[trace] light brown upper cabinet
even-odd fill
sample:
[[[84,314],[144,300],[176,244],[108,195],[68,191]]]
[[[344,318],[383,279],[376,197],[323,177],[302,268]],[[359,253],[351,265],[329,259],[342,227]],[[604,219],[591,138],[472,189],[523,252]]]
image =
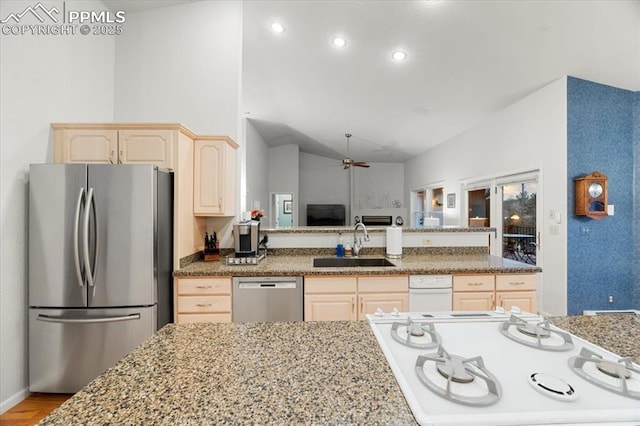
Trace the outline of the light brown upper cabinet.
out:
[[[206,136],[197,138],[194,143],[194,205],[193,210],[195,216],[234,216],[236,212],[237,188],[237,177],[236,150],[238,146],[232,139],[226,136]]]
[[[178,123],[52,123],[54,142],[54,163],[153,164],[174,172],[174,268],[179,268],[180,259],[195,252],[201,240],[193,231],[197,226],[193,213],[193,178],[194,140],[196,136],[192,131]]]
[[[123,164],[154,164],[166,169],[174,170],[174,151],[177,138],[178,129],[167,126],[148,124],[115,125],[111,124],[79,124],[56,123],[52,124],[54,132],[54,163],[100,163]]]

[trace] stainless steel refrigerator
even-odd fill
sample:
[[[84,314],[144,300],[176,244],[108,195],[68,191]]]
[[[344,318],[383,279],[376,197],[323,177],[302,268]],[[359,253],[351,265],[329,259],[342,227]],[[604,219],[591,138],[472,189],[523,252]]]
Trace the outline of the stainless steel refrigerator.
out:
[[[35,392],[75,393],[143,342],[172,318],[173,175],[151,165],[53,164],[30,165],[29,195],[29,390]]]

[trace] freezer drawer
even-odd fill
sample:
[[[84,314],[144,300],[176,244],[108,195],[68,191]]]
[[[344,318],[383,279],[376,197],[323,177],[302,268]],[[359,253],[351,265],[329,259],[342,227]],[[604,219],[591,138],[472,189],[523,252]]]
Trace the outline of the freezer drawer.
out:
[[[156,328],[157,308],[154,306],[142,308],[86,309],[63,310],[59,309],[29,309],[29,390],[33,392],[68,393],[75,393],[117,362],[153,334]]]

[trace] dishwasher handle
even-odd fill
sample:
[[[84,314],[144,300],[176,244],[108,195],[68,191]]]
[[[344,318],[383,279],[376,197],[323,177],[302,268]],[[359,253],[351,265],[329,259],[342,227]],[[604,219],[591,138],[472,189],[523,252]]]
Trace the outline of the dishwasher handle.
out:
[[[450,288],[427,288],[429,289],[423,288],[410,288],[409,290],[409,294],[452,294],[452,288],[448,287]]]
[[[298,287],[296,282],[252,282],[250,283],[239,283],[238,288],[241,289],[294,289]]]

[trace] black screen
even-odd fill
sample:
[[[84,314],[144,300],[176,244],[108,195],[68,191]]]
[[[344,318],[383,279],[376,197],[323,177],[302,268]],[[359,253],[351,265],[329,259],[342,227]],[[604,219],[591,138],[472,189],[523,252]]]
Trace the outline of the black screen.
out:
[[[307,204],[307,226],[345,226],[345,205],[335,204]]]

